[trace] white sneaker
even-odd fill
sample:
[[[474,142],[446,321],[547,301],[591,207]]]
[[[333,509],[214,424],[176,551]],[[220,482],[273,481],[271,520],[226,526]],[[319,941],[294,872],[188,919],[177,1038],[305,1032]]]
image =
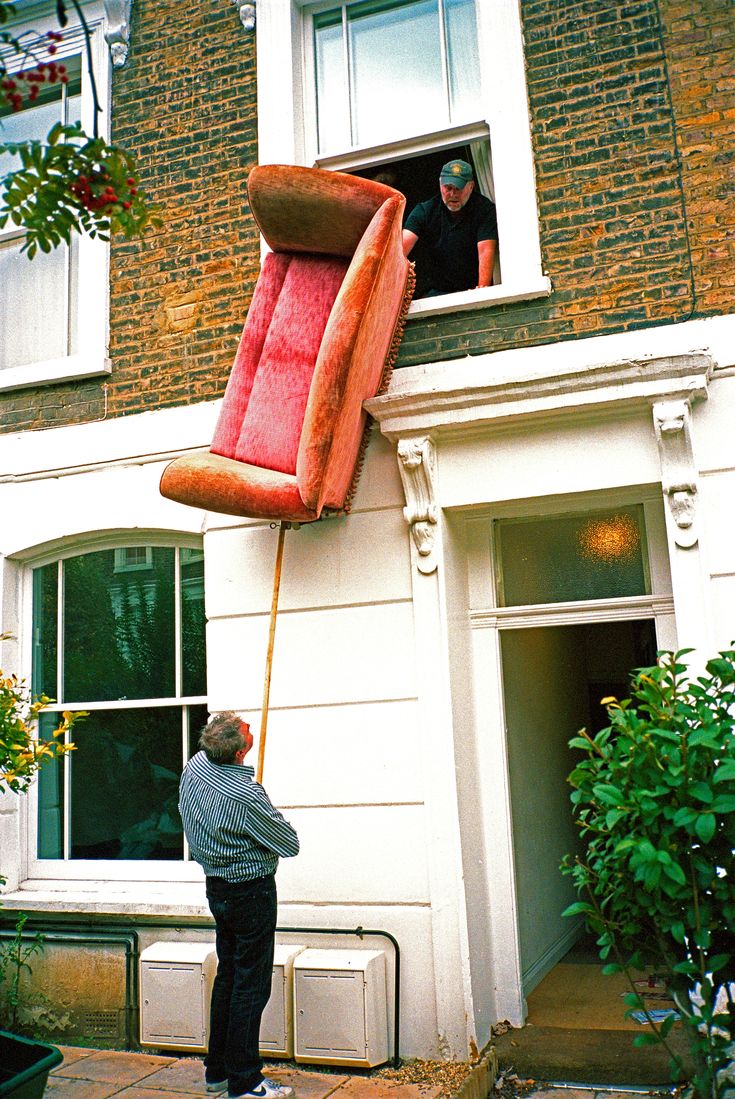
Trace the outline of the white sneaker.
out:
[[[206,1083],[206,1092],[215,1094],[227,1091],[228,1083],[227,1079],[219,1081]]]
[[[261,1083],[251,1090],[234,1097],[230,1094],[230,1099],[288,1099],[295,1095],[294,1089],[287,1085],[282,1085],[273,1080],[268,1078],[264,1078]]]

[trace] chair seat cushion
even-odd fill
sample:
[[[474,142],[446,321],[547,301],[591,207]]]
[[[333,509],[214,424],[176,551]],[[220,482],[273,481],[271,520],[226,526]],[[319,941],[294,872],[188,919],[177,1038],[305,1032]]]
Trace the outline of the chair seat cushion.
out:
[[[265,519],[300,522],[310,522],[318,518],[317,512],[305,506],[301,498],[295,476],[245,463],[209,452],[191,455],[176,459],[165,468],[161,481],[161,492],[166,496],[193,506],[222,513]]]

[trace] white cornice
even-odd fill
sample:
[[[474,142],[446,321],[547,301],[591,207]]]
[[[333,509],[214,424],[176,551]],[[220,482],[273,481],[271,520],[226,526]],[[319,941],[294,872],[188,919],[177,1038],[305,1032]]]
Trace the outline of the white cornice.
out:
[[[388,393],[367,401],[365,407],[379,423],[383,434],[394,440],[420,433],[502,423],[521,418],[581,412],[610,407],[649,406],[661,400],[693,400],[706,398],[708,383],[715,365],[711,355],[703,350],[685,354],[571,366],[544,372],[540,370],[513,373],[506,369],[493,370],[493,355],[453,364],[453,369],[431,370],[417,373],[411,370],[395,371]]]

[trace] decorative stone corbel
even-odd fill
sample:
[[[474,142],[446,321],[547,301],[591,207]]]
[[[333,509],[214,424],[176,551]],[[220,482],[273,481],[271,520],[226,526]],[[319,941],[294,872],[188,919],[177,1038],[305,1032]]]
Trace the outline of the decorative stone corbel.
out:
[[[436,570],[437,564],[433,551],[438,512],[436,502],[436,466],[434,445],[430,437],[399,439],[397,450],[399,469],[407,505],[403,510],[404,517],[409,524],[417,551],[417,567],[422,574],[430,574]]]
[[[256,11],[254,2],[243,2],[243,0],[232,0],[233,4],[237,7],[241,23],[243,27],[246,31],[251,31],[254,29],[256,20]]]
[[[105,37],[110,49],[113,66],[120,67],[124,65],[127,58],[130,30],[130,23],[132,0],[104,0],[105,24]]]
[[[669,509],[676,527],[675,542],[680,548],[690,548],[697,544],[698,536],[695,524],[695,512],[697,489],[697,477],[691,437],[691,409],[688,399],[657,402],[653,407],[653,417],[661,464],[663,490],[667,498]]]

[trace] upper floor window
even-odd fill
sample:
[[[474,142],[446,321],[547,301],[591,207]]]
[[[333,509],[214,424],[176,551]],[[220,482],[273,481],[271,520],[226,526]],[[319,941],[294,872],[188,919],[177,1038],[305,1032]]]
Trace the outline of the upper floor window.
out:
[[[71,246],[61,245],[48,253],[38,252],[30,261],[23,250],[24,232],[9,221],[0,232],[0,390],[110,372],[106,354],[107,312],[107,247],[102,241],[73,236]],[[55,123],[81,123],[89,133],[92,129],[92,98],[82,26],[75,24],[72,7],[61,41],[55,44],[44,35],[47,29],[58,30],[55,18],[44,24],[43,9],[24,25],[19,16],[8,26],[11,34],[21,39],[30,52],[24,58],[5,47],[4,56],[9,72],[51,60],[65,67],[68,83],[46,83],[33,103],[26,99],[21,110],[0,109],[0,143],[44,138]],[[109,82],[108,51],[104,42],[102,4],[96,0],[83,8],[91,30],[91,45],[96,78],[103,105],[108,101],[103,91]],[[0,173],[4,175],[16,167],[19,161],[7,153],[0,156]],[[102,134],[108,136],[107,111],[100,120]]]
[[[432,132],[480,117],[480,73],[474,0],[366,0],[312,12],[318,150],[321,155]]]
[[[59,710],[87,710],[89,715],[73,729],[76,751],[48,763],[38,776],[37,860],[182,860],[186,852],[177,806],[179,776],[195,746],[198,732],[207,720],[203,556],[200,546],[133,545],[100,550],[45,564],[33,570],[33,689],[56,700],[41,716],[41,735],[54,730]]]
[[[500,263],[491,286],[413,301],[408,315],[440,313],[548,294],[551,285],[542,271],[519,2],[510,0],[325,0],[259,0],[257,45],[259,158],[262,163],[293,163],[376,176],[404,191],[408,208],[439,193],[438,166],[457,157],[472,162],[476,187],[496,204]]]

